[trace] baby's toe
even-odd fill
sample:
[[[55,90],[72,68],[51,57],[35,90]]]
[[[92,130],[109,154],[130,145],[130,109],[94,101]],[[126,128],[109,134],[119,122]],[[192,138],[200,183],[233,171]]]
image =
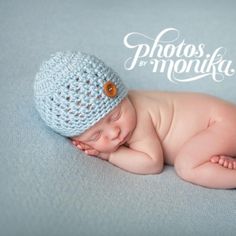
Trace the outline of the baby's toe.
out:
[[[234,161],[233,164],[233,168],[236,169],[236,161]]]
[[[218,163],[219,159],[220,159],[219,156],[215,156],[211,157],[211,162],[216,163]]]
[[[230,169],[233,169],[233,163],[230,162],[228,165],[229,170]]]
[[[222,165],[224,165],[225,161],[225,159],[221,156],[219,160],[219,164]]]
[[[223,166],[227,168],[229,164],[230,163],[226,160],[225,159]]]
[[[224,163],[224,160],[222,159],[220,159],[218,163],[221,165],[225,164]]]

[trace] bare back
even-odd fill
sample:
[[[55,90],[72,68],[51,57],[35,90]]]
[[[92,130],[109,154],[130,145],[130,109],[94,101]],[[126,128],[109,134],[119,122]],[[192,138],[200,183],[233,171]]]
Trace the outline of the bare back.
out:
[[[184,143],[196,134],[205,129],[215,122],[221,121],[232,110],[231,114],[236,114],[234,105],[212,96],[198,93],[181,92],[137,91],[129,91],[129,97],[135,108],[137,113],[137,117],[145,117],[140,114],[147,112],[150,114],[154,129],[155,129],[162,146],[165,159],[165,163],[173,165],[176,156]],[[139,120],[140,124],[146,121],[144,120]]]

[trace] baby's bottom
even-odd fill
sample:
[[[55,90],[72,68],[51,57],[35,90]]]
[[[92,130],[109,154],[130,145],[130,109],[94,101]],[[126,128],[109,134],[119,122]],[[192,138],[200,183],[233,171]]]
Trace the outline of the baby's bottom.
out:
[[[218,156],[218,157],[223,156],[236,157],[236,122],[228,121],[226,122],[217,122],[208,127],[207,129],[197,134],[190,139],[182,148],[178,154],[175,160],[175,168],[178,175],[185,180],[196,184],[211,188],[236,188],[236,170],[233,168],[226,168],[219,163],[217,164],[212,161],[210,158]]]

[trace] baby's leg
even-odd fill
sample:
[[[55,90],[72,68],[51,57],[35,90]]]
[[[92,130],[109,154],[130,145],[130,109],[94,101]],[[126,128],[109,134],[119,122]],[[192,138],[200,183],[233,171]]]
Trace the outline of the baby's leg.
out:
[[[211,162],[214,163],[219,164],[224,167],[227,168],[232,169],[236,169],[236,158],[233,158],[229,156],[222,155],[219,155],[211,157]]]
[[[236,156],[236,126],[232,123],[227,125],[220,123],[216,123],[211,126],[205,130],[199,133],[190,139],[182,148],[178,154],[175,160],[175,168],[178,175],[189,182],[211,188],[236,188],[236,170],[226,168],[218,164],[213,163],[209,160],[213,156],[221,155],[232,156]]]

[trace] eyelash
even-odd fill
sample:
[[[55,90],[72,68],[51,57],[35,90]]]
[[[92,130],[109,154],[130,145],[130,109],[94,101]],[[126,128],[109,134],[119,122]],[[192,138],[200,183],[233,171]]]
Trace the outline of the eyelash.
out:
[[[110,116],[109,120],[111,121],[115,121],[119,119],[121,115],[121,111],[120,110],[116,112]],[[101,131],[100,131],[96,133],[91,137],[92,138],[88,141],[96,141],[100,138],[101,134]]]
[[[111,115],[110,120],[111,121],[115,121],[119,119],[121,114],[121,111],[120,110]]]
[[[90,141],[96,141],[100,138],[101,134],[101,131],[100,131],[96,133],[91,137]]]

